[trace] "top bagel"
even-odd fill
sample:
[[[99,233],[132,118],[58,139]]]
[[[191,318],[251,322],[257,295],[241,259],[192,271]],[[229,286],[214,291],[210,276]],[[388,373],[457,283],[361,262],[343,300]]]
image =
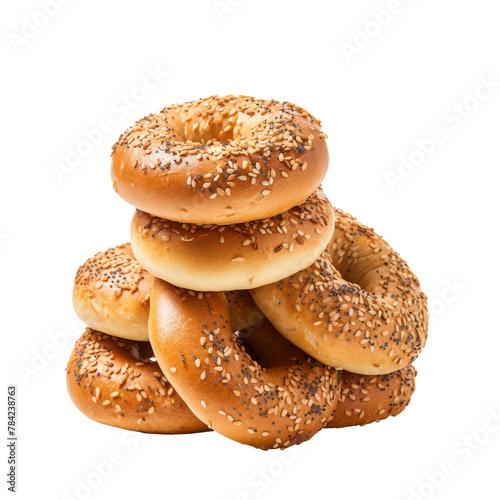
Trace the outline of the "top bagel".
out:
[[[305,201],[319,186],[326,173],[328,165],[328,150],[320,122],[301,108],[286,102],[260,100],[244,96],[213,96],[208,98],[163,108],[159,113],[146,116],[120,136],[113,148],[111,171],[114,189],[124,199],[141,210],[159,217],[182,222],[200,224],[233,224],[271,217]]]

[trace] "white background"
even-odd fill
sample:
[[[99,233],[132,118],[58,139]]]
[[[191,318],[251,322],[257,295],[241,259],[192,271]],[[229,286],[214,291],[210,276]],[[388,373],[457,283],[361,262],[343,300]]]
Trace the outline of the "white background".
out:
[[[2,363],[6,368],[2,392],[8,383],[18,384],[18,498],[200,498],[207,499],[266,498],[439,499],[499,498],[498,467],[500,460],[500,396],[498,388],[498,212],[500,112],[500,4],[494,0],[261,1],[221,0],[218,10],[211,0],[183,1],[69,0],[47,19],[36,0],[6,3],[2,17],[2,136],[0,233],[2,333],[7,342]],[[212,433],[187,436],[144,436],[97,424],[80,414],[66,394],[64,369],[73,343],[84,328],[72,311],[71,290],[76,267],[96,252],[128,240],[128,224],[134,210],[114,193],[109,177],[109,150],[120,133],[138,118],[171,103],[228,93],[293,101],[320,118],[329,137],[331,167],[323,186],[333,204],[347,210],[386,238],[409,263],[429,297],[432,321],[427,347],[417,361],[417,390],[408,409],[399,417],[362,428],[323,431],[309,442],[285,453],[254,450]],[[68,148],[84,150],[85,156],[67,165]],[[114,458],[113,470],[97,473],[94,465]],[[158,81],[145,80],[147,72],[156,72]],[[427,154],[419,153],[416,141],[426,145]],[[404,157],[415,165],[398,168]],[[91,130],[95,144],[84,144]],[[104,121],[106,132],[95,133]],[[481,81],[491,81],[489,93]]]

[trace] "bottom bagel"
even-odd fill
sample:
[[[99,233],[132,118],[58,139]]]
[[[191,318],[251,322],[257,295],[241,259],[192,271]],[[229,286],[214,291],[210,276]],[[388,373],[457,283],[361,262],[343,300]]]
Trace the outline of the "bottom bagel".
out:
[[[70,397],[81,412],[97,422],[130,430],[154,433],[190,433],[208,431],[208,427],[195,416],[162,374],[158,364],[150,358],[153,354],[149,343],[125,340],[87,329],[76,343],[67,366],[67,384]],[[337,428],[373,423],[400,413],[406,408],[415,389],[416,370],[410,365],[401,370],[389,374],[374,376],[359,375],[344,371],[342,376],[341,391],[336,409],[326,427]],[[267,319],[238,333],[238,343],[267,369],[275,364],[285,364],[302,352],[281,336]]]
[[[196,417],[164,377],[157,363],[151,359],[153,355],[149,342],[130,341],[114,337],[87,328],[75,345],[67,366],[67,389],[72,400],[79,410],[88,417],[101,423],[130,430],[154,433],[194,433],[208,430],[207,426]]]

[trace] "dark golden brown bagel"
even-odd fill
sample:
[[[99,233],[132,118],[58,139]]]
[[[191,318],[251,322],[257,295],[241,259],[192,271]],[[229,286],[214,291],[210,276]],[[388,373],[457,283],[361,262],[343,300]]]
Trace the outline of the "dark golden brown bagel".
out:
[[[187,433],[209,430],[188,408],[163,375],[157,363],[151,360],[152,351],[149,343],[132,341],[114,338],[88,328],[75,345],[67,366],[67,386],[70,397],[79,410],[88,417],[100,423],[131,430],[153,433]]]
[[[421,291],[419,282],[406,263],[381,237],[349,215],[337,209],[335,233],[327,249],[311,266],[281,281],[252,290],[252,295],[258,306],[280,332],[285,337],[315,358],[327,365],[366,375],[389,373],[403,368],[414,361],[426,342],[428,321],[426,295]]]
[[[319,187],[328,167],[328,150],[320,122],[302,109],[292,104],[261,100],[244,96],[213,96],[208,98],[163,108],[159,113],[146,116],[120,136],[112,151],[111,175],[114,189],[120,196],[140,210],[166,219],[197,224],[232,224],[267,218],[283,212],[302,202]]]
[[[406,408],[415,389],[415,378],[417,373],[411,364],[393,373],[373,376],[354,374],[347,371],[343,371],[341,392],[338,405],[333,418],[326,426],[330,428],[338,428],[359,425],[364,425],[382,420],[390,416],[397,416]]]
[[[304,356],[292,365],[265,369],[243,350],[232,331],[227,318],[226,300],[223,293],[198,293],[179,289],[157,278],[153,285],[149,326],[150,341],[159,364],[173,386],[183,398],[195,415],[216,431],[239,442],[264,449],[283,448],[306,441],[327,424],[336,406],[339,387],[340,373]]]
[[[128,242],[99,253],[85,262],[77,271],[73,291],[73,302],[75,311],[82,321],[95,330],[118,337],[141,341],[148,341],[149,298],[154,277],[137,262]],[[227,292],[229,314],[232,327],[237,330],[242,329],[262,319],[262,314],[247,291]]]
[[[134,253],[141,265],[154,275],[179,287],[204,291],[222,291],[252,288],[276,281],[310,265],[327,245],[334,231],[334,211],[322,191],[318,190],[304,203],[270,219],[225,226],[205,225],[200,226],[164,220],[137,210],[131,225],[131,242]]]

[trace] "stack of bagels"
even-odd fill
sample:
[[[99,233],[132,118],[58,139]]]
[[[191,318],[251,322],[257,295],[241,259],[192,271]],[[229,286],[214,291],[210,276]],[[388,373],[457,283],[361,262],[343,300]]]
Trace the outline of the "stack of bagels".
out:
[[[408,265],[381,237],[347,213],[333,207],[319,187],[328,169],[328,148],[320,122],[303,109],[291,104],[239,96],[214,97],[163,108],[159,113],[146,116],[120,136],[113,148],[111,169],[114,191],[137,208],[131,223],[131,241],[90,257],[77,271],[73,292],[74,309],[88,327],[74,347],[67,368],[67,387],[72,400],[85,415],[99,422],[127,429],[155,433],[184,433],[214,430],[231,439],[263,449],[284,448],[307,441],[322,428],[363,425],[399,414],[408,404],[415,387],[415,372],[412,363],[426,343],[428,320],[426,298]]]

